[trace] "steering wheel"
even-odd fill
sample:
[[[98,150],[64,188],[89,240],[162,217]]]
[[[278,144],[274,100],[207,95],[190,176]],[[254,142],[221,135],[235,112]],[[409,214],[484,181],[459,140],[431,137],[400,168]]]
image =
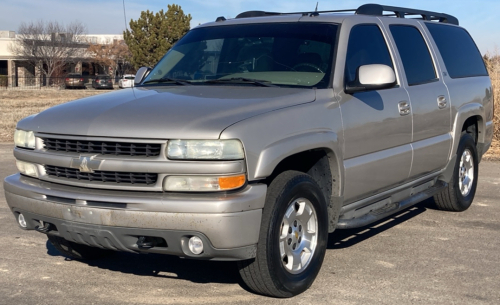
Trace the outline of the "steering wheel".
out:
[[[292,69],[297,71],[301,71],[300,67],[304,67],[306,68],[305,71],[302,68],[302,72],[315,72],[325,73],[321,68],[311,63],[300,63],[292,67]]]

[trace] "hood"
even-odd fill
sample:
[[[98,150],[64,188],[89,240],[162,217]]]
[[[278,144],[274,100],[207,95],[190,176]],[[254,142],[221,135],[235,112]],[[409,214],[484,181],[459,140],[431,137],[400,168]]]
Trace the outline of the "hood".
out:
[[[134,88],[90,97],[52,107],[34,116],[26,118],[18,123],[18,128],[44,133],[89,136],[160,139],[218,139],[221,132],[230,125],[247,118],[285,107],[311,102],[315,100],[315,90],[291,88],[226,86],[166,86],[164,87]]]

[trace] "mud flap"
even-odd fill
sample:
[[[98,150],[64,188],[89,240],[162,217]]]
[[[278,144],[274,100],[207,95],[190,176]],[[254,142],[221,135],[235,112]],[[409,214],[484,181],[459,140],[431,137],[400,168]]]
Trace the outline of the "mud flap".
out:
[[[330,202],[328,207],[328,211],[329,225],[328,232],[331,233],[335,231],[338,221],[340,215],[340,211],[343,203],[343,197],[333,196],[331,196]]]

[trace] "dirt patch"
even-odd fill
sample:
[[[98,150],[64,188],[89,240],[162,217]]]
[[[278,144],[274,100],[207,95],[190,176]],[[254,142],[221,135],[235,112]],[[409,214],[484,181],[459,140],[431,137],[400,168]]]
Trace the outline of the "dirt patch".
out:
[[[0,142],[13,142],[13,135],[17,122],[23,118],[42,111],[53,106],[77,99],[99,94],[110,91],[82,90],[57,90],[46,89],[42,90],[0,90]]]

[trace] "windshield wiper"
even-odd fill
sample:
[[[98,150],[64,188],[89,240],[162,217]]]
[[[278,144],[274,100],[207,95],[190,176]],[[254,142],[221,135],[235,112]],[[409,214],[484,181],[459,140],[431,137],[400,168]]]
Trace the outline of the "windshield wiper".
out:
[[[208,80],[204,82],[207,83],[249,83],[265,87],[278,87],[270,82],[271,81],[262,80],[247,78],[240,77],[236,77],[234,78],[228,78],[222,79]]]
[[[185,80],[171,78],[165,77],[163,77],[159,79],[150,80],[146,81],[143,83],[141,84],[156,83],[174,83],[180,85],[192,85],[189,81]]]

